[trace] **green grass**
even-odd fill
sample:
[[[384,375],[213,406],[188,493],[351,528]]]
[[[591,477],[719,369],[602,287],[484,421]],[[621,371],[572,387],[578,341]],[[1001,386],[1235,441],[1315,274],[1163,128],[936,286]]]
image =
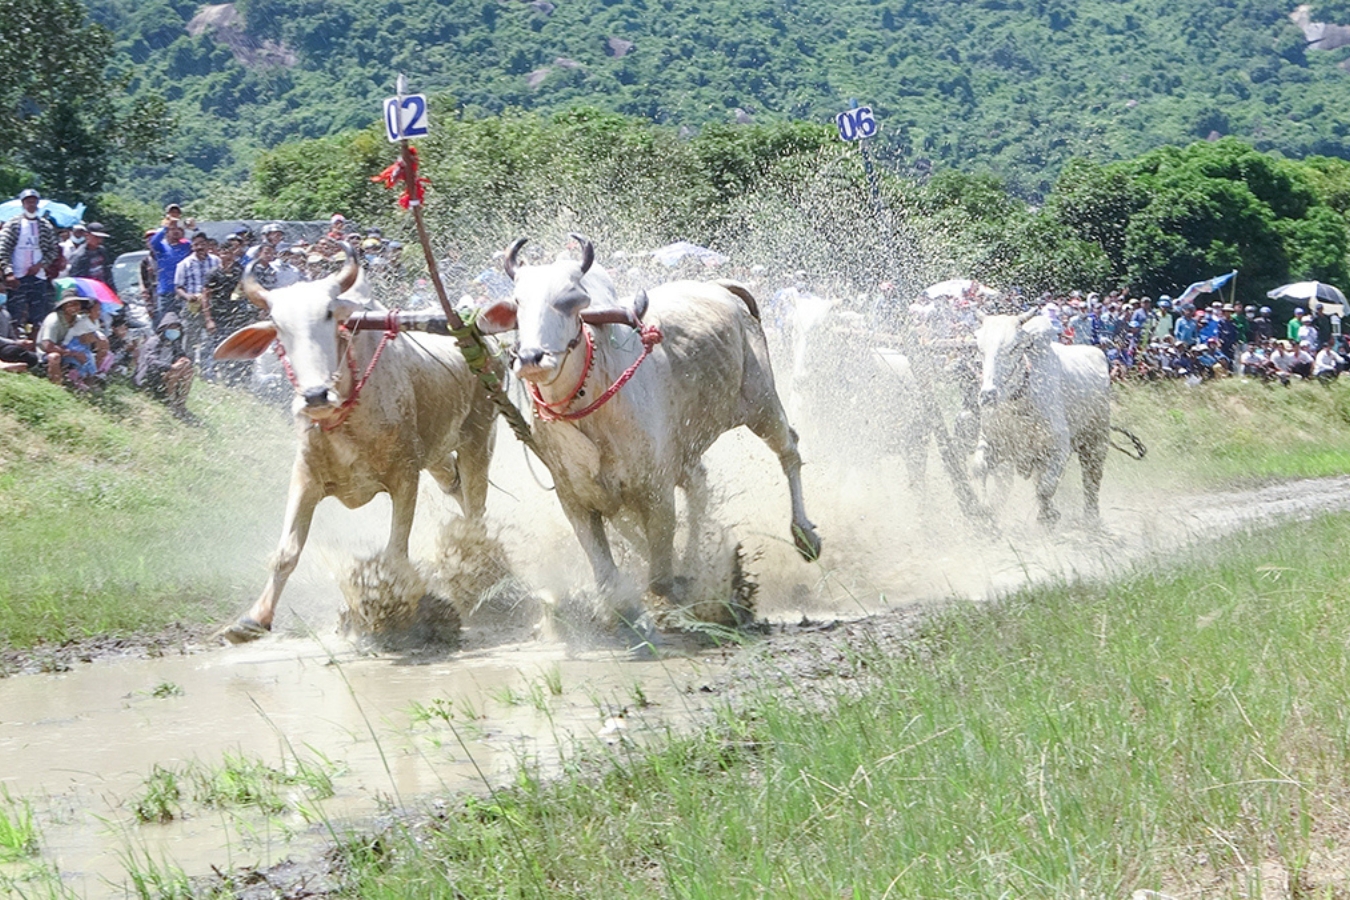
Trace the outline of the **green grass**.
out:
[[[956,607],[931,623],[913,648],[903,654],[865,643],[844,654],[839,666],[852,676],[834,685],[825,715],[800,695],[808,686],[767,674],[749,709],[723,713],[719,727],[646,749],[624,743],[582,770],[600,773],[548,781],[527,766],[511,789],[472,799],[416,840],[395,832],[350,854],[357,873],[349,893],[363,898],[452,897],[1122,897],[1141,887],[1186,896],[1251,896],[1259,865],[1276,863],[1302,896],[1327,896],[1350,889],[1350,868],[1327,868],[1328,850],[1344,845],[1350,825],[1350,658],[1345,649],[1350,627],[1350,516],[1340,515],[1225,540],[1190,564],[1101,584],[1067,584],[1023,590],[995,607]]]
[[[252,808],[270,816],[295,808],[307,815],[311,812],[307,804],[332,797],[334,792],[333,778],[339,767],[325,758],[309,761],[297,758],[278,768],[254,758],[227,753],[218,767],[192,762],[179,767],[155,766],[130,806],[138,821],[145,823],[166,823],[182,817],[186,803],[194,803],[203,808],[222,809]]]
[[[257,584],[263,526],[279,521],[290,452],[287,426],[279,414],[240,395],[203,385],[194,391],[193,406],[207,427],[191,429],[172,418],[162,406],[126,388],[114,387],[101,397],[88,401],[33,377],[0,377],[0,504],[5,510],[0,536],[0,558],[5,559],[5,578],[0,581],[0,643],[21,647],[91,635],[159,628],[174,620],[205,622],[245,601]]]
[[[1188,482],[1209,486],[1241,481],[1254,482],[1285,478],[1326,476],[1350,473],[1350,379],[1342,379],[1329,386],[1311,382],[1267,386],[1251,380],[1227,379],[1191,387],[1175,381],[1117,387],[1114,393],[1113,422],[1137,434],[1149,448],[1148,466],[1164,465],[1166,474],[1183,475]]]
[[[0,863],[14,862],[36,856],[39,848],[38,832],[34,821],[30,804],[25,800],[12,798],[6,789],[0,787]]]

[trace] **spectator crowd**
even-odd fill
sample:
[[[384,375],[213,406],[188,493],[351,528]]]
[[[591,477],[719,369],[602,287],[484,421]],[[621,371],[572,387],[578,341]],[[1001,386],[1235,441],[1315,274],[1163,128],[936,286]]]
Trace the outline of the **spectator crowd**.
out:
[[[218,340],[262,316],[239,289],[246,265],[254,263],[254,276],[269,289],[330,275],[345,261],[344,243],[358,248],[369,273],[388,275],[398,268],[401,245],[383,239],[379,229],[355,230],[340,213],[332,216],[328,232],[316,241],[288,241],[281,223],[267,223],[256,236],[246,228],[217,241],[198,229],[176,203],[167,206],[160,225],[143,233],[148,253],[141,263],[139,296],[116,296],[112,259],[103,243],[109,236],[101,222],[80,223],[63,230],[39,213],[40,195],[31,188],[19,194],[23,211],[0,228],[0,372],[32,372],[78,392],[99,391],[109,380],[122,379],[164,401],[176,416],[192,422],[185,404],[196,377],[240,385],[250,378],[247,365],[213,362],[212,354]]]
[[[1127,291],[1113,290],[1105,296],[1073,290],[1064,295],[1047,293],[1032,301],[1017,294],[996,296],[974,283],[964,295],[937,302],[924,298],[910,307],[910,323],[929,338],[958,338],[975,333],[980,312],[1022,313],[1030,310],[1051,320],[1063,343],[1099,346],[1106,356],[1114,381],[1184,378],[1194,382],[1237,375],[1286,384],[1301,379],[1335,380],[1350,364],[1339,305],[1312,301],[1305,307],[1295,307],[1289,319],[1278,319],[1270,306],[1238,305],[1220,300],[1196,303],[1194,299],[1130,297]]]

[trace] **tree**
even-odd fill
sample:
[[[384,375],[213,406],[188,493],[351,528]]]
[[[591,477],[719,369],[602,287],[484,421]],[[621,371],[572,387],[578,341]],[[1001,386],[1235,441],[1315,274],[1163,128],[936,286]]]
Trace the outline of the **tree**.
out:
[[[92,201],[110,180],[111,165],[120,157],[152,158],[173,121],[163,98],[148,93],[125,99],[126,77],[108,77],[113,57],[112,35],[106,28],[86,21],[86,12],[79,0],[0,0],[0,162],[7,158],[36,177],[46,192]]]

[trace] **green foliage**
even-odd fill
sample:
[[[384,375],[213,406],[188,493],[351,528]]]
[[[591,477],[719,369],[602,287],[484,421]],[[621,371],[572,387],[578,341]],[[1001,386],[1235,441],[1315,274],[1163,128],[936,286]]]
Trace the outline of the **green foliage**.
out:
[[[114,58],[113,35],[105,26],[89,23],[81,0],[0,0],[0,158],[10,157],[35,178],[46,193],[73,202],[98,195],[111,178],[112,167],[120,160],[153,158],[157,145],[171,119],[164,99],[149,91],[127,92],[127,77],[109,70]]]
[[[1074,3],[832,0],[713,2],[709,0],[579,0],[558,4],[445,2],[367,3],[355,0],[240,0],[236,19],[185,29],[202,7],[156,0],[88,0],[94,19],[115,30],[118,58],[136,70],[129,90],[163,88],[182,124],[172,165],[139,164],[127,169],[128,184],[158,202],[192,199],[212,184],[240,183],[257,149],[368,127],[400,71],[410,75],[412,89],[452,97],[473,119],[518,108],[546,115],[583,105],[693,131],[750,117],[757,123],[811,122],[823,126],[853,98],[873,104],[882,125],[877,153],[900,172],[926,172],[931,167],[988,169],[1004,179],[1017,196],[1045,197],[1065,161],[1079,156],[1100,163],[1136,156],[1158,146],[1227,134],[1290,157],[1350,155],[1350,79],[1338,66],[1350,52],[1310,50],[1284,8],[1246,0],[1218,5],[1192,0],[1163,4],[1090,0]],[[1337,1],[1317,7],[1332,21],[1350,21]]]
[[[1047,214],[1081,238],[1101,248],[1110,263],[1110,278],[1146,293],[1175,292],[1191,282],[1232,269],[1240,270],[1239,293],[1250,302],[1261,299],[1267,290],[1290,280],[1315,279],[1341,284],[1350,283],[1346,260],[1350,248],[1344,215],[1322,198],[1324,189],[1340,203],[1339,182],[1343,175],[1337,166],[1300,164],[1260,152],[1230,137],[1216,142],[1197,142],[1183,148],[1164,147],[1130,161],[1101,165],[1080,161],[1068,167],[1047,203]]]

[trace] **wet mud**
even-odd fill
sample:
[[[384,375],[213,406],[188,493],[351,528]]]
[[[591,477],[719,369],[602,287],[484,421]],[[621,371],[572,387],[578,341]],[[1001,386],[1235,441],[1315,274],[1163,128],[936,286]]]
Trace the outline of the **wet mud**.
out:
[[[928,605],[955,597],[985,600],[1037,579],[1097,575],[1149,558],[1170,558],[1195,537],[1279,518],[1350,508],[1350,478],[1324,479],[1193,496],[1158,486],[1159,462],[1133,463],[1116,454],[1108,464],[1100,528],[1088,528],[1074,517],[1080,498],[1075,465],[1059,489],[1063,522],[1052,532],[1038,528],[1029,484],[1018,481],[995,531],[961,517],[939,465],[931,465],[923,488],[911,490],[898,457],[834,435],[804,435],[806,504],[826,543],[820,562],[805,564],[790,543],[788,494],[778,462],[754,436],[732,432],[707,455],[719,538],[707,552],[686,551],[684,569],[690,581],[748,599],[760,623],[745,650],[715,646],[717,634],[664,632],[654,649],[635,655],[621,642],[561,640],[540,622],[549,603],[586,589],[589,569],[537,463],[533,467],[507,435],[498,441],[487,531],[445,542],[456,507],[430,484],[424,484],[411,553],[418,573],[399,594],[420,596],[437,585],[465,624],[456,641],[428,649],[380,649],[339,636],[340,619],[358,608],[344,591],[357,561],[377,558],[388,532],[387,500],[351,512],[330,501],[320,506],[309,545],[281,601],[275,636],[245,647],[219,648],[206,639],[210,630],[176,626],[162,633],[5,655],[0,664],[16,677],[0,679],[0,787],[31,805],[40,833],[41,863],[58,869],[64,885],[83,897],[125,896],[128,859],[170,864],[194,877],[226,879],[242,896],[321,895],[331,888],[323,854],[337,832],[372,828],[381,817],[424,810],[438,798],[507,781],[523,760],[548,767],[577,742],[599,742],[618,715],[639,738],[648,729],[695,727],[771,656],[773,672],[806,683],[840,676],[850,640],[904,642]],[[212,806],[186,798],[170,822],[141,823],[135,813],[154,771],[218,766],[229,756],[260,760],[275,769],[313,764],[331,775],[332,796],[312,796],[300,787],[286,788],[280,810]],[[467,564],[464,547],[476,541],[495,548],[495,565]],[[260,589],[270,546],[264,535],[254,550]],[[641,557],[632,549],[620,553],[628,570],[640,572]],[[736,557],[745,569],[739,584],[729,565]]]

